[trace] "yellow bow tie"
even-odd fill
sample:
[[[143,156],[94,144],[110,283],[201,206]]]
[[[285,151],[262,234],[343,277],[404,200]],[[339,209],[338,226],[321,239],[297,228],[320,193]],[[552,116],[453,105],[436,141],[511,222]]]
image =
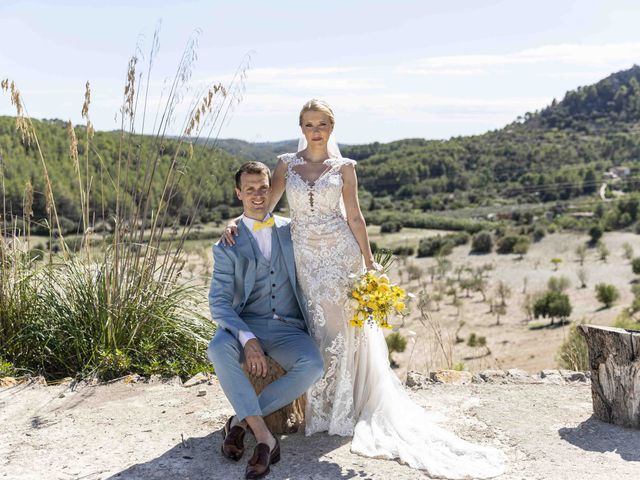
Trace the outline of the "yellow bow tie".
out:
[[[275,222],[275,220],[273,216],[270,217],[270,218],[265,221],[258,221],[254,222],[253,227],[253,231],[256,232],[264,228],[268,228],[273,226]]]

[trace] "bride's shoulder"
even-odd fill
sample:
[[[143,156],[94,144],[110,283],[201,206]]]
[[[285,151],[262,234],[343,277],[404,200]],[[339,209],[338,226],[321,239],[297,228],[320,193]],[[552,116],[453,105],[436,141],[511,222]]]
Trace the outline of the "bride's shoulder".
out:
[[[294,163],[299,159],[297,155],[297,153],[283,153],[285,154],[278,155],[277,158],[286,164],[290,164]]]
[[[355,160],[344,157],[340,157],[338,158],[334,158],[330,159],[331,163],[335,166],[340,168],[346,165],[352,166],[355,167],[357,163]]]

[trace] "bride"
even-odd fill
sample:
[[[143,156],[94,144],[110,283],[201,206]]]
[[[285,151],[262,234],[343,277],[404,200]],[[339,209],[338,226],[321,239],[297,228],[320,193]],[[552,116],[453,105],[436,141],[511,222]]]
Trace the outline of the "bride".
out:
[[[272,179],[271,212],[286,190],[291,216],[291,230],[297,276],[308,313],[311,334],[324,356],[325,374],[307,393],[305,435],[323,431],[343,436],[353,436],[351,451],[369,457],[396,458],[414,468],[426,470],[430,475],[451,478],[491,478],[504,472],[505,455],[494,449],[472,444],[439,427],[429,413],[413,402],[389,365],[386,344],[382,332],[375,326],[354,327],[349,324],[353,311],[349,300],[354,274],[359,275],[366,270],[382,270],[372,256],[365,222],[358,203],[355,161],[341,157],[338,147],[331,135],[335,124],[334,114],[327,103],[315,99],[306,103],[300,112],[299,121],[303,136],[298,152],[280,155]],[[224,240],[233,244],[234,224],[225,230]]]

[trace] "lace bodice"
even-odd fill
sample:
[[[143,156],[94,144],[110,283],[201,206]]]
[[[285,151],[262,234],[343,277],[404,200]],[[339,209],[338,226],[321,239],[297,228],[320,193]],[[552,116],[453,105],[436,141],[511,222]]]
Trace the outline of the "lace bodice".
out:
[[[344,218],[342,203],[342,192],[343,182],[340,170],[343,165],[356,165],[354,160],[342,158],[330,158],[323,162],[324,168],[319,175],[312,178],[305,171],[305,161],[295,153],[290,153],[279,156],[287,165],[287,174],[286,191],[292,220],[295,224],[297,220],[310,220],[316,223],[334,221],[339,218]]]

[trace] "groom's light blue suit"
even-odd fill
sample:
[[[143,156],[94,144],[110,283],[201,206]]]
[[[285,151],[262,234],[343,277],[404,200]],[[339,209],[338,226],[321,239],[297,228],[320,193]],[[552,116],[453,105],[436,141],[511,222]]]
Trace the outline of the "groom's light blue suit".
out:
[[[213,248],[214,268],[209,297],[209,304],[212,317],[219,326],[209,345],[208,352],[223,390],[232,405],[239,420],[249,416],[265,416],[290,403],[306,391],[323,373],[323,359],[307,329],[304,309],[300,308],[300,296],[297,285],[289,220],[276,216],[271,235],[272,247],[270,261],[263,256],[252,234],[242,221],[239,225],[239,233],[234,246],[224,246],[218,242]],[[244,349],[238,339],[239,331],[251,332],[256,336],[266,354],[280,364],[287,373],[269,385],[257,396],[242,367]]]

